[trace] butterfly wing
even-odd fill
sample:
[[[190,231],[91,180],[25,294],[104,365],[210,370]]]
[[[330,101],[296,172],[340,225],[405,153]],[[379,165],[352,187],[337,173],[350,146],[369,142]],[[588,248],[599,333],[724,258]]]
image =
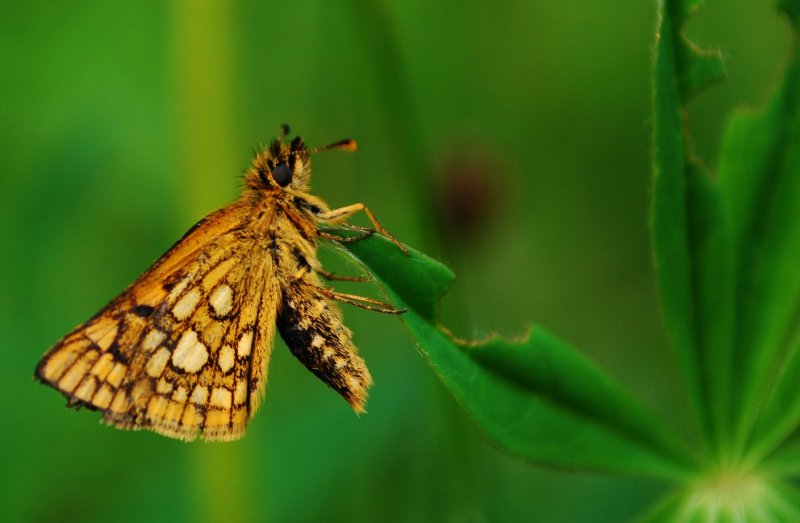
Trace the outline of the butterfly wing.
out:
[[[247,227],[249,208],[236,203],[203,219],[133,284],[93,318],[63,338],[42,358],[35,377],[61,391],[71,403],[103,411],[103,421],[118,427],[132,429],[146,428],[179,439],[231,440],[242,436],[263,395],[279,297],[279,290],[271,260],[258,237]]]
[[[279,308],[277,324],[280,335],[294,356],[319,378],[326,383],[348,401],[356,412],[363,412],[365,407],[367,391],[372,383],[372,378],[363,359],[359,356],[356,348],[351,339],[351,332],[343,323],[340,311],[336,304],[327,299],[320,290],[320,285],[315,276],[310,275],[302,279],[295,279],[285,282],[281,290],[282,304]]]

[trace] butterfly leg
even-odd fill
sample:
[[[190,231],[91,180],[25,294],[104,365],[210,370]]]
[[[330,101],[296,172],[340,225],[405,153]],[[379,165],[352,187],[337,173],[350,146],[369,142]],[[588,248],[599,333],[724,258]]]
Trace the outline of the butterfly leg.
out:
[[[325,231],[319,231],[318,233],[320,237],[330,240],[338,242],[343,242],[345,243],[359,241],[368,237],[372,235],[376,232],[374,229],[370,229],[357,227],[351,227],[355,230],[362,230],[362,234],[350,237],[333,234],[329,232]]]
[[[319,287],[320,292],[329,298],[334,300],[368,310],[378,312],[389,314],[401,314],[407,311],[404,309],[398,309],[390,304],[366,297],[350,294],[338,292],[328,288]]]
[[[371,221],[376,230],[385,236],[401,249],[404,254],[409,255],[407,248],[385,229],[382,226],[370,209],[364,203],[357,203],[346,206],[318,213],[317,217],[323,220],[330,221],[335,223],[346,219],[359,211],[363,211]]]
[[[327,280],[332,281],[340,281],[357,282],[361,283],[371,281],[369,278],[365,277],[338,276],[331,272],[321,269],[317,269],[314,271]]]
[[[318,292],[330,299],[356,306],[368,310],[390,314],[399,314],[405,312],[405,309],[395,309],[392,305],[373,299],[356,295],[341,293],[325,287],[315,286]],[[308,267],[303,267],[294,274],[293,281],[302,281],[311,269]],[[368,280],[352,278],[352,279],[340,277],[335,279],[350,281],[368,281]],[[327,272],[316,270],[313,272],[322,273]],[[326,274],[333,276],[331,272]]]
[[[329,288],[312,284],[311,285],[316,291],[327,298],[359,307],[368,310],[390,314],[399,314],[405,312],[405,309],[398,309],[389,304],[370,298],[335,291]],[[299,252],[294,252],[299,268],[293,276],[293,282],[303,282],[305,278],[312,270],[325,276],[325,274],[332,276],[332,273],[319,269],[312,269],[311,265],[305,257]],[[362,281],[364,280],[348,279],[350,281]]]

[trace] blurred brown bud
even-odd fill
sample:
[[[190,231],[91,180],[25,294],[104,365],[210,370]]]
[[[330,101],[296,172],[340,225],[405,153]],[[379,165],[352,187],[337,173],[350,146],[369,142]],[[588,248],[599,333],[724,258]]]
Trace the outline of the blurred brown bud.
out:
[[[503,181],[506,177],[504,162],[497,158],[478,150],[462,147],[444,155],[436,174],[436,193],[434,199],[439,228],[446,243],[477,242],[487,233],[496,215],[502,194]]]

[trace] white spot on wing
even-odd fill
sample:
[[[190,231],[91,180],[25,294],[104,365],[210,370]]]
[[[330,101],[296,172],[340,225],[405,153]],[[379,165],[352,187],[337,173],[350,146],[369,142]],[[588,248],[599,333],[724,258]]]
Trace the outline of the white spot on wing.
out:
[[[233,306],[233,290],[226,284],[222,284],[213,291],[209,299],[210,306],[217,315],[223,317],[227,315],[231,310]]]
[[[318,334],[316,334],[312,340],[311,343],[311,347],[316,348],[317,348],[321,347],[324,343],[324,339]]]
[[[230,371],[234,364],[235,360],[235,353],[233,348],[229,345],[225,345],[221,348],[218,359],[218,363],[220,370],[224,373]]]
[[[176,284],[170,292],[168,297],[168,301],[171,302],[175,300],[179,296],[180,296],[192,280],[193,274],[190,274],[183,278],[180,282]]]
[[[246,331],[242,336],[238,342],[237,353],[239,357],[245,357],[249,355],[251,351],[253,338],[253,331]]]
[[[158,377],[161,375],[169,359],[170,355],[169,351],[165,348],[161,348],[152,355],[148,361],[146,368],[147,374],[153,378]]]
[[[158,329],[151,329],[148,333],[142,343],[142,347],[144,350],[151,351],[160,345],[165,338],[166,334]]]
[[[173,400],[179,403],[182,403],[186,401],[188,395],[187,390],[184,386],[179,386],[173,394],[172,399]]]
[[[205,386],[197,385],[193,391],[191,397],[191,401],[197,404],[204,404],[208,397],[208,388]]]
[[[205,345],[198,340],[197,334],[193,329],[185,332],[179,341],[172,355],[172,364],[176,367],[190,373],[194,373],[200,370],[204,366],[208,359],[208,351]]]
[[[236,405],[240,405],[244,403],[247,397],[247,384],[245,380],[239,380],[236,384],[234,395],[234,402]]]
[[[199,301],[201,296],[200,288],[195,287],[187,292],[175,305],[171,311],[177,320],[182,321],[190,315]]]
[[[231,393],[228,389],[219,387],[215,387],[212,391],[210,399],[210,405],[216,407],[227,409],[231,408],[231,403],[232,397]]]

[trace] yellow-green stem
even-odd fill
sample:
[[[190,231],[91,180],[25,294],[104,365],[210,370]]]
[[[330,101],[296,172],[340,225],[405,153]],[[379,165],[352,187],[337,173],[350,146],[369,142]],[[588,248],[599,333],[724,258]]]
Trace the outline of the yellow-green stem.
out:
[[[191,223],[225,203],[220,194],[233,193],[234,170],[242,163],[235,156],[235,138],[231,117],[233,112],[231,47],[233,24],[230,2],[176,0],[172,10],[174,105],[178,136],[179,194],[184,216],[181,223]],[[196,514],[193,520],[212,522],[222,521],[231,522],[246,521],[250,498],[245,443],[194,443],[188,455],[191,461],[188,465],[194,484]]]

